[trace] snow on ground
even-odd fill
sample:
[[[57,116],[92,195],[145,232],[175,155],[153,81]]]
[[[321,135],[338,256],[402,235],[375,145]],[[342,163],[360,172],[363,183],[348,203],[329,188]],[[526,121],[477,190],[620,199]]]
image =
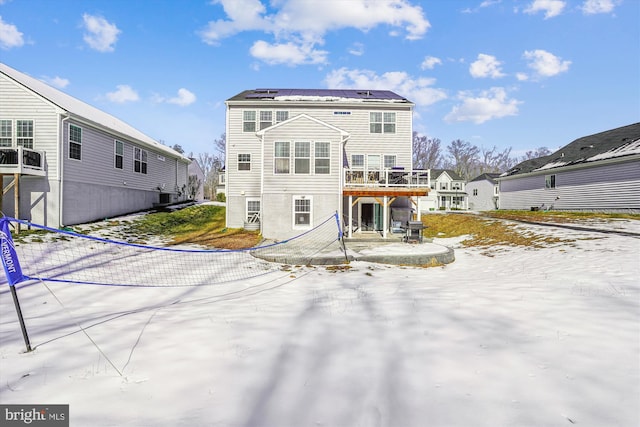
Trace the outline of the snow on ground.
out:
[[[334,271],[321,267],[304,267],[243,282],[195,288],[132,288],[40,283],[17,287],[34,351],[26,354],[9,289],[4,283],[0,289],[0,399],[1,403],[70,404],[71,426],[572,426],[640,426],[640,238],[541,226],[521,227],[575,241],[537,250],[516,248],[493,250],[456,248],[456,262],[442,267],[423,269],[354,262],[351,269]],[[637,222],[615,222],[623,230],[637,229]]]

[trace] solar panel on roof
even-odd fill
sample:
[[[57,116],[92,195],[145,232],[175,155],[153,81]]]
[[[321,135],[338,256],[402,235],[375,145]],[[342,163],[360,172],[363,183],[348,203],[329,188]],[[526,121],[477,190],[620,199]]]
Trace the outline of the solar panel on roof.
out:
[[[405,100],[405,98],[391,91],[381,90],[353,89],[289,89],[267,88],[258,88],[246,94],[244,99],[272,99],[276,97],[298,96],[348,98],[355,99],[388,100]]]

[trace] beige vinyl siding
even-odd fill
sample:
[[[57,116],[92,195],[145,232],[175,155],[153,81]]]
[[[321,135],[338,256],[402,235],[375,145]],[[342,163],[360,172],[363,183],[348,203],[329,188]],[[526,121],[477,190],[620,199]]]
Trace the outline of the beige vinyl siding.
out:
[[[330,193],[335,193],[340,190],[339,186],[341,169],[341,137],[338,131],[306,118],[302,118],[265,132],[264,148],[264,193],[279,192],[307,194]],[[274,145],[276,141],[290,142],[291,153],[290,160],[290,174],[274,174]],[[309,142],[311,154],[310,161],[310,174],[300,174],[294,173],[294,160],[295,142]],[[314,170],[314,148],[316,142],[330,142],[330,174],[316,174]]]
[[[47,178],[54,180],[58,179],[58,159],[57,150],[59,114],[56,107],[39,96],[8,79],[0,73],[0,92],[2,99],[0,103],[0,119],[12,119],[13,131],[15,135],[16,120],[34,120],[34,150],[45,152],[47,171]]]
[[[256,136],[255,132],[243,132],[243,113],[246,108],[234,108],[228,110],[228,114],[229,128],[226,136],[227,150],[226,164],[225,166],[228,179],[226,185],[226,191],[227,195],[232,197],[239,194],[244,191],[246,195],[259,196],[260,186],[260,177],[262,160],[260,139]],[[251,154],[250,170],[238,170],[238,154]]]
[[[255,110],[259,118],[259,110],[284,110],[289,112],[289,119],[304,113],[349,133],[351,136],[345,150],[350,157],[351,153],[368,153],[384,155],[396,155],[396,165],[410,169],[412,165],[411,153],[412,129],[412,114],[409,106],[390,103],[367,103],[344,105],[339,104],[323,105],[314,104],[307,106],[276,101],[265,104],[250,104],[239,106],[234,105],[230,107],[228,138],[232,131],[234,135],[237,133],[241,141],[255,134],[242,132],[242,110]],[[374,134],[370,133],[369,113],[373,111],[388,112],[396,112],[396,132],[392,134]],[[351,114],[334,114],[334,112],[348,112]]]

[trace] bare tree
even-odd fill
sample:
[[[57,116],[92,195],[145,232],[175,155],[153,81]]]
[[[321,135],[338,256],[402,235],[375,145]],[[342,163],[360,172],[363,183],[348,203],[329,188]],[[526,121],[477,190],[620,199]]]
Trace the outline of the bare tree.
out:
[[[216,196],[216,190],[219,180],[219,175],[224,167],[225,166],[226,148],[226,133],[222,133],[220,138],[214,140],[214,147],[217,154],[201,153],[198,156],[197,161],[204,173],[204,194],[212,200],[214,200]]]
[[[217,155],[217,156],[220,160],[220,161],[223,166],[225,165],[226,157],[226,132],[221,134],[220,138],[214,140],[214,148],[216,149]]]
[[[552,154],[552,153],[548,148],[543,146],[544,147],[540,147],[535,150],[531,150],[526,152],[525,155],[520,158],[520,161],[524,161],[545,156]]]
[[[451,142],[447,149],[448,154],[449,152],[452,169],[465,180],[471,179],[475,176],[471,176],[477,171],[477,166],[479,162],[479,148],[468,142],[458,139]]]
[[[201,168],[203,172],[204,176],[204,190],[205,196],[208,196],[211,200],[215,199],[215,190],[217,183],[217,174],[213,172],[216,171],[219,160],[214,156],[209,153],[200,153],[196,160]]]
[[[510,147],[500,152],[495,146],[490,150],[483,148],[481,150],[481,161],[478,170],[474,175],[475,176],[485,173],[493,173],[502,172],[507,170],[514,166],[517,160],[511,157],[512,148]]]
[[[421,135],[414,131],[413,134],[413,169],[421,169],[423,170],[443,167],[442,166],[443,157],[441,151],[441,140],[437,138],[428,138],[427,136]]]

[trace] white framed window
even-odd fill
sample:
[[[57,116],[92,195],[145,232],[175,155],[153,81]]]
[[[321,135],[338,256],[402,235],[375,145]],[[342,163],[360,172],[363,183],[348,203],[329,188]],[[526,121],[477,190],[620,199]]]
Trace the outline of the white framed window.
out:
[[[396,112],[370,112],[370,133],[395,133],[396,127]]]
[[[256,198],[246,198],[246,222],[251,223],[260,222],[261,204],[260,199]]]
[[[396,166],[396,155],[384,155],[384,168],[386,169],[390,169]]]
[[[448,183],[446,182],[441,182],[440,185],[440,190],[448,190]]]
[[[146,150],[141,149],[137,147],[134,147],[134,172],[143,174],[147,174],[148,170],[147,169],[148,164],[147,162],[148,154]]]
[[[114,143],[114,167],[117,169],[123,169],[124,151],[124,143],[121,141],[115,140]]]
[[[274,142],[274,174],[290,174],[290,142],[286,141]]]
[[[239,154],[238,155],[238,166],[237,166],[239,171],[247,171],[251,170],[251,154],[247,153],[241,153]]]
[[[247,111],[243,111],[243,132],[255,132],[256,130],[256,111],[250,110],[245,110]]]
[[[17,146],[21,146],[29,149],[33,149],[34,145],[34,120],[16,120],[16,138]]]
[[[294,149],[294,174],[310,174],[310,142],[295,142]]]
[[[315,174],[330,174],[330,142],[315,142],[315,166],[314,168]]]
[[[478,196],[478,189],[473,189],[473,196]]]
[[[355,169],[364,169],[365,159],[364,155],[362,154],[352,154],[351,159],[351,167]]]
[[[293,223],[293,227],[298,229],[302,229],[311,228],[312,210],[312,196],[293,196],[293,215],[294,219]]]
[[[81,160],[82,156],[82,130],[80,127],[70,124],[69,127],[69,159]]]
[[[380,158],[381,156],[377,154],[371,154],[367,155],[367,169],[370,170],[380,170]]]
[[[545,188],[548,189],[552,189],[556,188],[556,175],[554,174],[550,175],[545,175]]]
[[[382,112],[370,112],[370,133],[382,133],[383,128],[382,125]]]
[[[276,123],[279,123],[288,120],[289,116],[289,112],[285,110],[280,110],[282,111],[276,111]]]
[[[260,125],[259,129],[261,130],[271,126],[273,123],[273,112],[269,110],[261,110],[259,113],[260,121]]]
[[[396,125],[396,113],[394,112],[384,112],[383,115],[383,132],[386,133],[395,133]]]
[[[13,143],[12,120],[6,120],[2,119],[4,120],[0,120],[0,147],[12,147]]]

